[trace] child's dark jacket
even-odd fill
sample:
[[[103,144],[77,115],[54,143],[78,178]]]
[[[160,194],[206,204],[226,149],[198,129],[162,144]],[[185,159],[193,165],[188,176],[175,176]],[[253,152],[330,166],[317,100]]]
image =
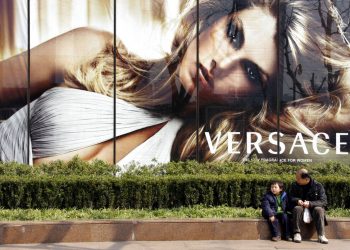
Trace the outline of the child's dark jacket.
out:
[[[277,200],[276,196],[270,191],[268,191],[264,196],[262,200],[261,206],[262,208],[262,216],[267,219],[272,216],[275,216],[277,213],[277,206],[278,208]],[[281,197],[281,204],[283,212],[283,213],[287,213],[288,207],[288,197],[286,192],[282,192]]]

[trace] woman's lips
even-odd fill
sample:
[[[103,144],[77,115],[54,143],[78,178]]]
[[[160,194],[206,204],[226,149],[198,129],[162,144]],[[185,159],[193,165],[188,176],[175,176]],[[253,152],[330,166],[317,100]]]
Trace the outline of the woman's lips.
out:
[[[200,62],[199,65],[198,76],[199,84],[205,89],[207,89],[212,90],[214,87],[214,83],[213,78],[210,73],[208,69],[204,67]],[[195,84],[196,86],[196,79],[194,76],[193,81]]]

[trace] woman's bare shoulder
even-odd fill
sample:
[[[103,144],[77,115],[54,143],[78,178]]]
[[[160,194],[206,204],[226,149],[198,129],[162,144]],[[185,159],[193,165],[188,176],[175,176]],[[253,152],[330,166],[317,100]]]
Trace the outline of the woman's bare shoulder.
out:
[[[80,27],[62,34],[40,45],[46,47],[50,50],[53,46],[55,48],[55,52],[57,57],[57,53],[63,55],[74,55],[74,57],[85,57],[90,55],[94,55],[98,52],[105,47],[106,43],[110,42],[113,38],[113,34],[107,31],[101,30],[96,29],[88,27]]]
[[[113,35],[111,32],[90,27],[79,27],[67,32],[66,34],[72,35],[77,35],[79,39],[86,39],[86,41],[89,41],[94,42],[94,41],[90,39],[96,39],[104,41],[111,41],[109,40],[113,39]]]
[[[38,96],[48,89],[58,85],[57,79],[63,79],[63,73],[73,65],[77,65],[82,62],[94,57],[113,39],[113,35],[109,32],[87,27],[82,27],[68,31],[38,45],[30,50],[31,80],[31,95]],[[0,104],[9,105],[9,103],[25,102],[25,93],[27,81],[27,51],[0,62]],[[14,92],[13,89],[19,89]]]

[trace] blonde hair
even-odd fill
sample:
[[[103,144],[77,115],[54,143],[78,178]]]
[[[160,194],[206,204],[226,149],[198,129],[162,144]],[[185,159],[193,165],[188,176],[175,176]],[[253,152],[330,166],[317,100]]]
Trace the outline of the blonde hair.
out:
[[[191,0],[186,2],[185,8],[178,20],[178,26],[173,45],[173,52],[161,60],[145,60],[129,52],[122,42],[117,39],[117,48],[115,52],[111,41],[92,61],[86,62],[67,72],[66,80],[81,84],[88,90],[113,97],[114,72],[113,57],[116,53],[116,96],[138,106],[158,112],[166,110],[181,115],[181,109],[186,100],[186,96],[180,90],[177,75],[177,67],[190,43],[196,36],[197,15],[196,10],[196,1]],[[348,50],[338,46],[327,37],[323,37],[318,31],[308,28],[316,23],[310,15],[310,7],[306,1],[247,0],[243,1],[213,0],[201,0],[199,4],[199,31],[202,31],[223,16],[228,15],[232,12],[233,3],[237,2],[238,10],[255,6],[261,6],[268,9],[272,15],[277,16],[279,9],[277,5],[281,2],[283,6],[292,10],[285,28],[285,40],[291,51],[292,57],[297,64],[298,56],[312,54],[316,51],[320,54],[320,59],[331,65],[342,67],[335,90],[329,94],[332,105],[323,105],[321,96],[316,93],[309,93],[307,97],[290,103],[283,107],[283,115],[280,120],[280,131],[290,135],[300,132],[311,137],[317,130],[317,119],[307,119],[299,115],[301,111],[321,118],[327,116],[335,117],[345,108],[349,108],[349,70],[344,68],[350,66],[348,58]],[[277,130],[276,122],[277,116],[269,100],[265,99],[261,104],[260,109],[240,111],[224,111],[210,117],[209,122],[201,121],[197,136],[197,129],[194,122],[189,120],[178,133],[172,152],[172,158],[178,160],[196,158],[202,161],[232,160],[237,161],[244,161],[248,157],[245,153],[246,131],[259,132],[265,140],[271,131]],[[223,135],[231,131],[238,131],[242,133],[233,139],[238,142],[235,149],[241,154],[228,154],[227,149],[227,137],[221,136],[216,153],[211,153],[205,139],[204,132],[209,132],[215,141],[220,131]],[[332,51],[332,55],[323,52],[325,47]],[[200,148],[200,155],[196,156],[196,147]]]
[[[327,11],[327,15],[330,15],[338,30],[338,37],[333,38],[328,34],[323,34],[320,31],[320,22],[316,21],[312,16],[315,6],[311,1],[291,1],[288,5],[291,10],[289,20],[286,29],[286,42],[290,49],[295,64],[298,64],[298,57],[304,56],[312,58],[316,57],[324,63],[325,67],[334,67],[338,70],[336,78],[326,93],[318,93],[306,86],[305,90],[306,92],[305,97],[288,103],[284,108],[284,112],[283,129],[291,129],[290,133],[302,132],[306,135],[311,136],[318,132],[320,132],[332,123],[335,124],[342,111],[349,111],[350,107],[350,74],[349,45],[341,27],[343,21],[332,1],[328,0],[324,2]],[[329,132],[333,133],[339,132],[328,128]],[[320,5],[318,11],[322,11]]]

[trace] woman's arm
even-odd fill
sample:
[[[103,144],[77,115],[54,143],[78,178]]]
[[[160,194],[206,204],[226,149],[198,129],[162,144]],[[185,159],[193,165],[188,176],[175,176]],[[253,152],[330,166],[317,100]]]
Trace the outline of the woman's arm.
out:
[[[109,40],[113,38],[112,34],[108,32],[96,30],[89,28],[78,28],[61,35],[41,44],[30,51],[30,85],[31,99],[35,98],[46,90],[52,87],[63,84],[63,73],[68,66],[74,65],[86,59],[93,57],[102,49]],[[27,51],[0,62],[0,106],[10,105],[12,103],[25,103],[26,99],[27,83],[27,64],[28,56]]]

